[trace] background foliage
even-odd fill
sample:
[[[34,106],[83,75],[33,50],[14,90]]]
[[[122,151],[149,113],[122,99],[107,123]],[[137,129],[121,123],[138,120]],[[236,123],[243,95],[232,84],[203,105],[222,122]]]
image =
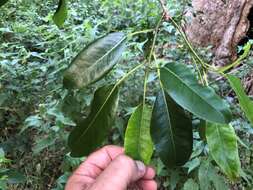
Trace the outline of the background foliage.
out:
[[[113,83],[125,74],[131,68],[141,63],[149,53],[148,49],[152,36],[144,34],[133,37],[128,43],[121,62],[103,80],[84,89],[70,93],[62,86],[62,71],[67,68],[72,59],[89,43],[109,32],[116,31],[132,32],[154,27],[160,18],[162,11],[157,0],[128,0],[124,1],[116,0],[69,0],[68,5],[68,17],[64,24],[57,24],[59,28],[53,23],[53,16],[58,6],[58,1],[44,0],[39,2],[27,0],[11,0],[0,8],[0,135],[0,189],[63,189],[67,178],[73,170],[84,159],[70,157],[67,141],[69,133],[76,124],[75,119],[82,115],[87,116],[89,112],[89,106],[93,97],[93,92],[104,83]],[[211,84],[227,101],[232,106],[233,115],[240,119],[233,121],[233,126],[241,140],[240,149],[240,158],[246,177],[236,183],[232,184],[226,179],[208,154],[208,149],[205,142],[199,134],[196,126],[203,124],[197,118],[193,123],[194,132],[193,151],[190,160],[183,167],[167,170],[158,157],[154,155],[151,162],[157,169],[159,189],[205,189],[209,186],[216,189],[251,189],[253,165],[252,160],[252,139],[253,131],[242,112],[235,106],[236,100],[227,82],[222,80]],[[130,115],[141,101],[143,71],[133,74],[123,85],[123,89],[120,92],[119,108],[117,112],[118,116],[105,143],[123,145],[124,132]],[[176,61],[186,64],[191,63],[190,56],[185,45],[172,25],[163,22],[156,47],[156,55],[168,61]],[[168,7],[171,15],[178,21],[184,22],[183,11],[191,3],[186,0],[182,1],[168,0]],[[148,100],[154,101],[156,92],[160,87],[154,80],[156,76],[151,74],[148,78]],[[247,75],[252,67],[252,54],[246,62],[248,63],[237,69],[240,77]],[[212,55],[206,54],[206,49],[202,49],[198,52],[205,57],[206,61],[210,60]],[[67,117],[71,112],[73,117]]]

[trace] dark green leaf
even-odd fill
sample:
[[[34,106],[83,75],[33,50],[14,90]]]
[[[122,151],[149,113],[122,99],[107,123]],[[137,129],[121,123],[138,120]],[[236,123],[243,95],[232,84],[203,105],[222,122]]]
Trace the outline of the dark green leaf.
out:
[[[163,91],[158,94],[153,110],[151,126],[151,135],[157,152],[159,156],[163,162],[167,167],[179,166],[184,164],[189,158],[192,152],[193,142],[192,122],[185,114],[184,110],[180,107]]]
[[[8,2],[8,0],[0,0],[0,7],[4,5],[4,4]]]
[[[125,144],[124,142],[125,153],[130,156],[134,159],[143,161],[145,164],[149,164],[153,151],[153,145],[152,140],[150,134],[150,122],[151,118],[152,110],[149,106],[145,105],[139,105],[131,116],[129,120],[125,135]]]
[[[73,88],[74,87],[78,88],[82,88],[98,80],[110,71],[113,67],[120,59],[121,55],[125,48],[126,36],[121,32],[114,32],[116,33],[111,33],[99,39],[92,43],[79,53],[73,61],[70,66],[65,72],[64,77],[64,85],[69,88]]]
[[[91,111],[87,118],[77,124],[77,125],[71,133],[68,140],[68,143],[71,150],[71,156],[78,157],[87,155],[96,149],[105,139],[107,135],[108,131],[111,127],[115,116],[118,103],[118,88],[114,88],[112,84],[107,86],[104,86],[100,88],[95,92],[93,100],[91,106]]]
[[[210,154],[211,154],[213,158],[223,171],[231,180],[233,180],[237,179],[240,175],[241,166],[238,151],[237,141],[237,137],[236,135],[233,127],[229,125],[223,124],[208,123],[206,126],[206,133],[207,143],[209,148]]]
[[[173,63],[168,64],[160,70],[162,84],[168,94],[181,106],[190,112],[205,120],[206,120],[218,123],[226,123],[230,122],[231,118],[231,113],[228,105],[217,95],[215,93],[213,89],[209,87],[205,87],[199,84],[193,73],[191,69],[190,69],[184,64]]]
[[[66,19],[68,14],[67,5],[67,0],[59,0],[58,8],[57,9],[55,13],[54,12],[53,20],[55,24],[59,27],[61,27],[64,23]]]
[[[240,105],[246,116],[251,123],[251,124],[253,128],[253,101],[251,101],[249,97],[248,97],[244,91],[243,87],[239,79],[236,77],[232,75],[227,75],[227,79],[229,80],[231,86],[235,92],[238,98]]]

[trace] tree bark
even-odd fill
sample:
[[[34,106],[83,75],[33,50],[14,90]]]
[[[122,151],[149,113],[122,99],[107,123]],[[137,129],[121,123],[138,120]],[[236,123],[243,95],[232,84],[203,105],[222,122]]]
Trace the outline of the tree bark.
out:
[[[192,0],[192,10],[187,11],[187,15],[188,21],[185,28],[186,35],[187,35],[189,40],[195,45],[204,47],[207,46],[212,45],[214,54],[213,63],[218,66],[223,66],[229,64],[237,58],[236,47],[239,42],[245,37],[250,26],[248,16],[253,6],[253,0]]]

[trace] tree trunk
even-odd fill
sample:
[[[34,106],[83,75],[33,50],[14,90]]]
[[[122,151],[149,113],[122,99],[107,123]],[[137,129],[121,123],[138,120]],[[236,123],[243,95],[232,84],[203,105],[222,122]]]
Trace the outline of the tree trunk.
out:
[[[250,13],[253,9],[253,0],[192,0],[192,10],[188,11],[189,21],[186,25],[185,31],[190,41],[194,44],[200,46],[204,46],[212,45],[214,54],[213,64],[218,66],[222,66],[226,65],[230,63],[237,58],[236,47],[241,40],[245,37],[250,27],[250,23],[249,19],[253,20],[253,18],[249,18]]]

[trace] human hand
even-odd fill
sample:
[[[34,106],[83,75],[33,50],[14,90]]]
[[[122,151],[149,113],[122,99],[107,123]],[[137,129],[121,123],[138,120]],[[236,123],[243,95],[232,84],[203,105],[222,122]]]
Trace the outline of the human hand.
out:
[[[66,185],[65,190],[124,190],[128,189],[141,190],[157,190],[157,185],[155,181],[154,182],[155,172],[153,168],[145,166],[141,161],[135,161],[129,157],[125,155],[123,148],[116,146],[110,145],[104,147],[93,153],[81,164],[69,179]]]

